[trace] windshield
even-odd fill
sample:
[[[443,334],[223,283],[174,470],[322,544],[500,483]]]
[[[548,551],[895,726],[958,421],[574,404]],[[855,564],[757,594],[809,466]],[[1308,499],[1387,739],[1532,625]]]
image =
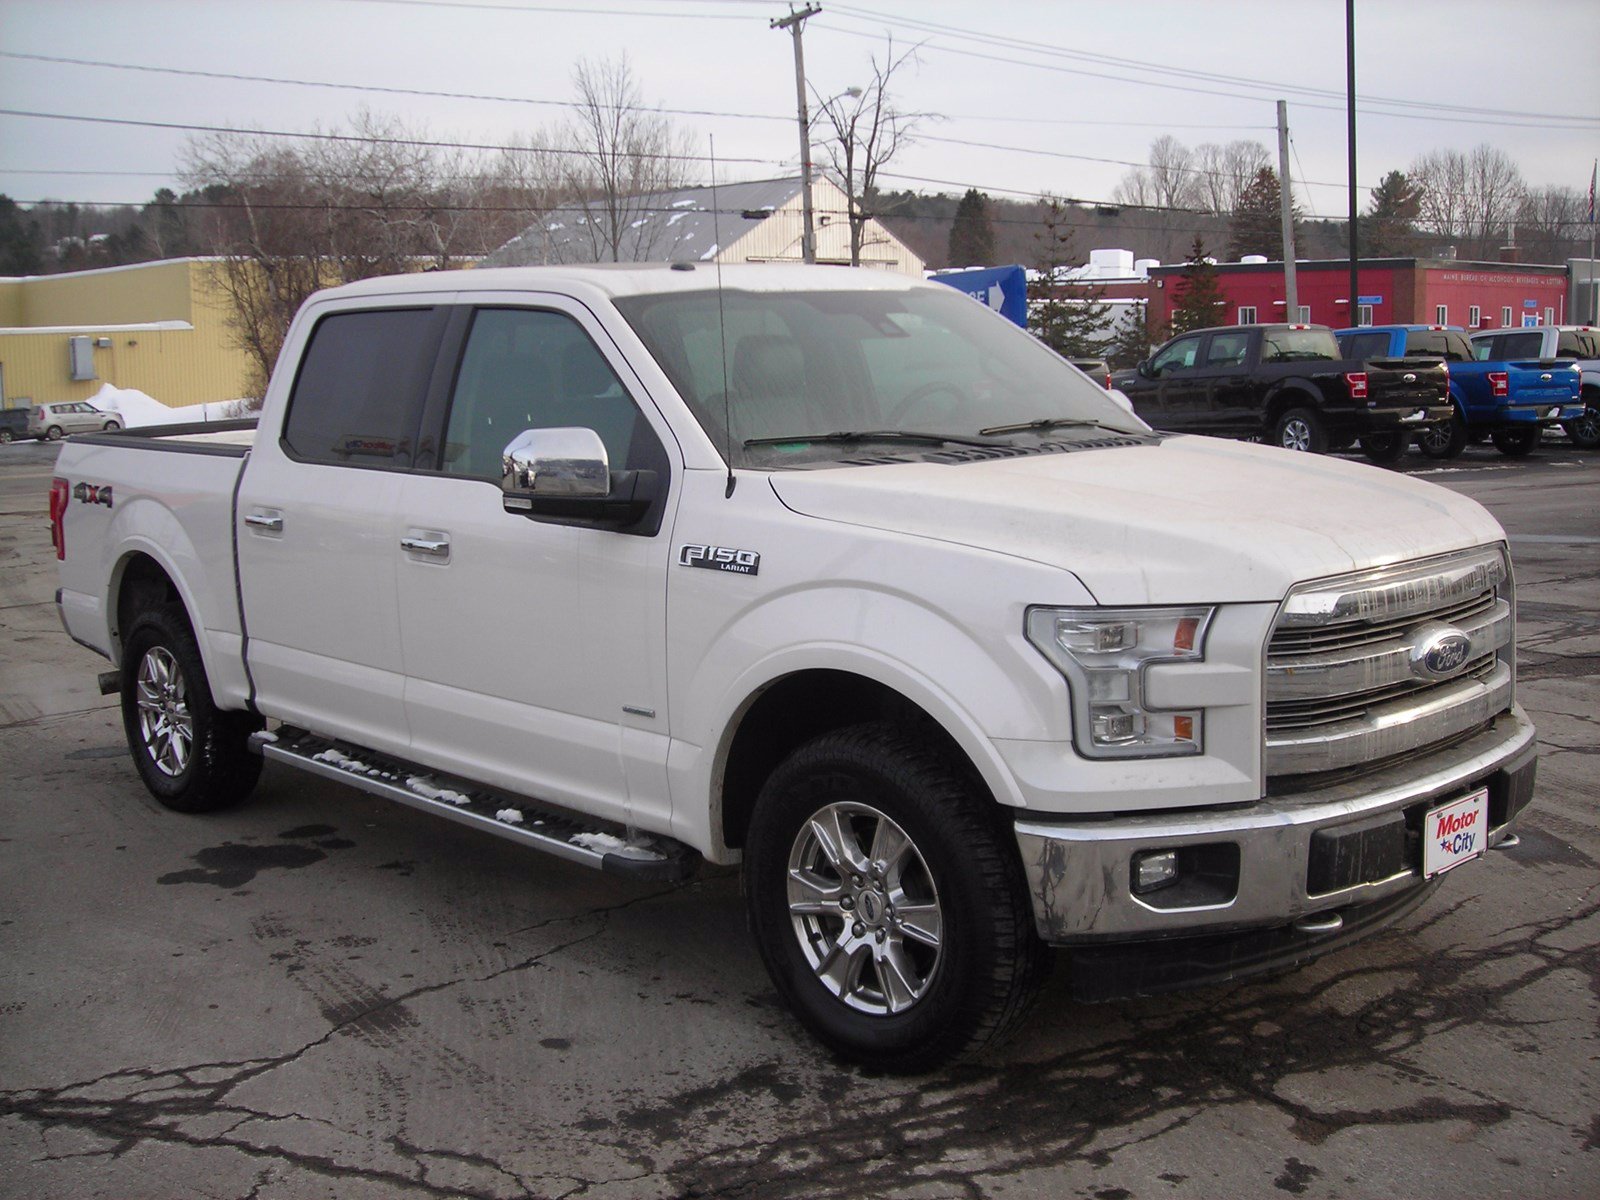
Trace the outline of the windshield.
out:
[[[941,289],[773,292],[709,291],[619,298],[615,303],[719,448],[730,449],[734,466],[781,467],[885,453],[947,438],[954,442],[1015,446],[1031,440],[1082,438],[1106,430],[1143,435],[1147,428],[1053,351],[957,292]]]

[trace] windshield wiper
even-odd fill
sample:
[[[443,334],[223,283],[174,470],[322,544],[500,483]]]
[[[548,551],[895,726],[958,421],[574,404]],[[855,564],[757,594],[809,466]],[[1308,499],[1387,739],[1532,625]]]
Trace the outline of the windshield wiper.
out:
[[[959,436],[928,432],[897,430],[870,430],[866,431],[839,431],[815,435],[788,435],[746,439],[743,444],[746,448],[767,445],[781,445],[811,443],[840,443],[847,444],[872,441],[911,441],[929,444],[955,444],[986,447],[992,447],[995,443]]]
[[[1037,431],[1047,431],[1051,429],[1073,427],[1095,428],[1120,433],[1130,433],[1134,432],[1091,419],[1071,418],[1043,418],[1035,420],[987,427],[980,430],[980,436],[990,436],[1014,432]]]

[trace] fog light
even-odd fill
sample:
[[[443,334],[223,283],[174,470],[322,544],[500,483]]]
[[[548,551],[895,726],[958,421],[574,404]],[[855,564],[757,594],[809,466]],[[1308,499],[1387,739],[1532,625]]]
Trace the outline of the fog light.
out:
[[[1137,894],[1145,894],[1175,883],[1178,877],[1178,852],[1173,850],[1140,853],[1133,858],[1133,891]]]

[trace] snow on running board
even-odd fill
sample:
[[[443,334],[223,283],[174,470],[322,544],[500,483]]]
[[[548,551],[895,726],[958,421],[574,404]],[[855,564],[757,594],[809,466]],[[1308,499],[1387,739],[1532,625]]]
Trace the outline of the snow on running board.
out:
[[[615,854],[620,857],[632,859],[658,861],[662,860],[665,856],[644,846],[631,844],[611,834],[588,832],[574,834],[568,838],[569,843],[603,854]]]
[[[459,806],[470,804],[470,798],[456,791],[439,787],[431,778],[424,776],[410,776],[405,781],[408,789],[427,799],[446,802]]]
[[[512,808],[506,808],[497,811],[495,815],[496,819],[506,824],[522,824],[524,820],[523,814],[519,810]]]

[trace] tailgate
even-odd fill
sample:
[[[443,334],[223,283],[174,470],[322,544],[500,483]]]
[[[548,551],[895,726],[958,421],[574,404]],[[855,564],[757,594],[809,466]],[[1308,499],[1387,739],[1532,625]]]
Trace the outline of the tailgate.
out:
[[[1428,357],[1373,358],[1366,362],[1369,407],[1400,407],[1437,406],[1448,402],[1448,370],[1443,359]]]
[[[1545,403],[1568,403],[1577,401],[1581,388],[1581,376],[1573,360],[1525,360],[1506,363],[1508,379],[1508,401],[1512,404]]]

